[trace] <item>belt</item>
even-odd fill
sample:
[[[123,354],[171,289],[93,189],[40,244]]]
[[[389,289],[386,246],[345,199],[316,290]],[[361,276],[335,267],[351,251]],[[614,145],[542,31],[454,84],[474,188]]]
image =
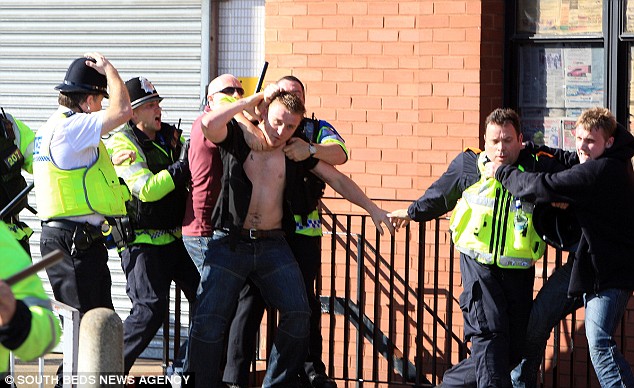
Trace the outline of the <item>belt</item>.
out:
[[[45,225],[49,227],[56,228],[72,232],[74,232],[78,229],[83,229],[85,226],[85,224],[72,221],[68,220],[62,220],[58,220],[42,221],[42,225]]]
[[[260,230],[251,228],[253,229],[241,229],[240,236],[253,240],[265,238],[270,238],[283,237],[286,235],[282,229],[266,230]]]

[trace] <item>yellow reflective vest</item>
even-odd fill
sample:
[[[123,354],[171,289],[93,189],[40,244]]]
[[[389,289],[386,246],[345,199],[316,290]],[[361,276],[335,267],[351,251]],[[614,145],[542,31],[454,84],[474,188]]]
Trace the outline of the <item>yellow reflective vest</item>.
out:
[[[10,287],[16,300],[21,300],[29,309],[31,316],[31,325],[30,330],[24,341],[13,350],[16,356],[23,360],[31,360],[48,352],[59,342],[61,331],[59,319],[51,310],[50,301],[43,288],[42,283],[37,275],[32,275]],[[5,279],[31,265],[31,259],[13,237],[4,223],[0,221],[0,279]],[[0,343],[0,376],[8,371],[9,359],[9,349]],[[6,327],[11,330],[10,326]]]
[[[69,170],[64,170],[55,165],[50,154],[50,144],[54,131],[50,131],[45,137],[41,136],[39,130],[35,140],[33,168],[38,215],[42,220],[64,217],[88,215],[96,213],[107,216],[122,216],[126,215],[125,201],[131,198],[127,186],[120,184],[105,146],[101,140],[98,147],[98,159],[91,165]]]
[[[515,228],[514,221],[516,211],[513,205],[515,199],[495,178],[488,178],[484,176],[484,162],[486,157],[486,153],[481,153],[478,158],[478,166],[481,176],[479,181],[465,190],[460,200],[453,211],[450,222],[450,228],[454,244],[459,251],[481,263],[490,265],[494,264],[502,268],[511,268],[522,269],[529,268],[543,256],[546,245],[533,228],[532,213],[534,205],[522,201],[521,207],[528,219],[526,227],[520,230]]]

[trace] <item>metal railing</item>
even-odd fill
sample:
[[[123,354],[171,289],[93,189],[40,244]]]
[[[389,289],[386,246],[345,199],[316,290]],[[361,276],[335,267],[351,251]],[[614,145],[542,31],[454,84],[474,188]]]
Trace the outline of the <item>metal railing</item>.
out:
[[[323,208],[324,235],[322,242],[322,273],[318,280],[317,288],[321,295],[322,309],[322,333],[324,337],[323,357],[329,376],[361,386],[365,383],[430,387],[439,383],[445,370],[469,355],[468,345],[462,339],[462,314],[458,304],[458,298],[461,288],[457,254],[450,240],[447,219],[441,218],[422,224],[412,223],[394,236],[380,236],[367,216],[335,213]],[[549,343],[542,367],[540,387],[593,387],[598,386],[588,355],[584,329],[579,327],[583,322],[583,308],[569,316],[556,327]],[[552,269],[561,265],[563,253],[550,248],[537,266],[535,289],[539,289]],[[265,352],[256,351],[256,360],[266,360],[274,330],[274,319],[269,319],[261,331],[260,340],[266,341]],[[623,321],[618,337],[620,349],[627,355],[626,337],[632,337],[632,331]]]

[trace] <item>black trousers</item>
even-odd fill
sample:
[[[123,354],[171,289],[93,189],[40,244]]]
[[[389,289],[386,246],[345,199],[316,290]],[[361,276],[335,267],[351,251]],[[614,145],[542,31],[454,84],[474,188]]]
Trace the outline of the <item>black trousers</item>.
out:
[[[256,337],[266,306],[258,288],[248,280],[240,294],[235,316],[231,324],[228,340],[227,355],[227,362],[224,370],[223,381],[230,383],[236,383],[241,386],[248,386],[249,367],[255,355]],[[321,304],[316,295],[315,282],[321,266],[321,236],[306,236],[295,233],[286,238],[298,263],[304,280],[308,300],[311,311],[309,342],[309,354],[304,366],[307,375],[315,373],[325,374],[325,365],[321,359],[322,351],[321,316]]]
[[[200,280],[200,275],[184,246],[181,238],[167,245],[157,245],[141,244],[130,246],[121,252],[122,267],[127,279],[126,291],[132,303],[132,308],[130,314],[124,322],[124,373],[128,373],[138,357],[149,344],[163,323],[166,316],[169,300],[169,293],[172,280],[182,289],[190,305],[190,316],[195,310],[196,293]]]
[[[460,307],[463,312],[465,340],[471,341],[471,356],[465,359],[445,372],[442,381],[442,388],[455,387],[498,387],[511,388],[510,370],[521,360],[532,303],[535,271],[533,267],[526,269],[503,269],[493,265],[484,265],[461,253],[460,258],[461,277],[464,289],[459,299]]]
[[[57,264],[46,269],[47,274],[56,300],[77,309],[81,317],[89,310],[99,307],[114,309],[111,296],[111,278],[109,269],[107,265],[108,259],[108,251],[102,242],[95,242],[84,250],[78,250],[74,248],[73,239],[74,230],[73,223],[68,223],[65,228],[53,227],[43,224],[40,242],[40,249],[42,257],[58,248],[63,254],[63,259]],[[59,377],[58,382],[63,381],[61,377],[63,372],[61,363],[57,373]],[[80,223],[75,227],[83,227]]]

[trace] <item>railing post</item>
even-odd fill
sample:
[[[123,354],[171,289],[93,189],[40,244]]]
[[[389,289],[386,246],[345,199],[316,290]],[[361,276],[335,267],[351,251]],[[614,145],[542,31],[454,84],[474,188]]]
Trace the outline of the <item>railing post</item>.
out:
[[[63,349],[63,367],[64,373],[69,373],[75,375],[77,371],[79,335],[79,324],[80,318],[78,310],[72,307],[58,301],[52,300],[52,308],[59,316],[63,318],[63,332],[62,337]],[[64,383],[64,388],[75,388],[76,385],[68,383],[69,384]]]

